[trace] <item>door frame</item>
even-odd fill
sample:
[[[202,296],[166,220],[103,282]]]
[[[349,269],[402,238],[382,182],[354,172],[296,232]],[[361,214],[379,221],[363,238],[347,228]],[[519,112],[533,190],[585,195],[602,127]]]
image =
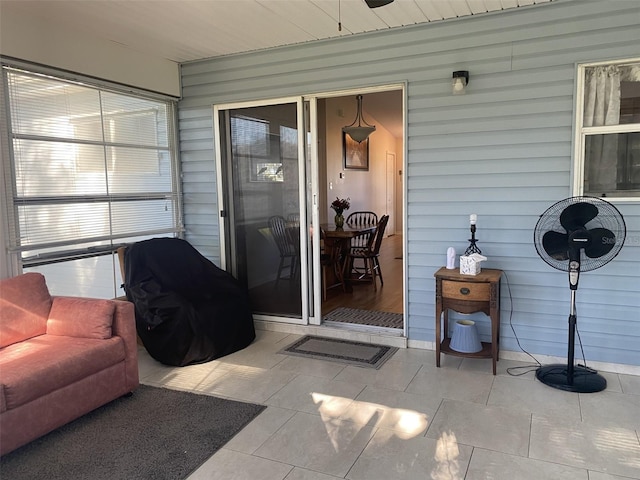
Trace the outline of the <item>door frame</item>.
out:
[[[402,90],[402,110],[403,138],[401,166],[403,173],[406,169],[407,147],[407,81],[381,85],[356,87],[342,90],[333,90],[319,93],[304,95],[303,99],[310,102],[312,106],[311,129],[312,159],[311,157],[312,172],[314,176],[313,189],[313,225],[319,225],[319,208],[318,199],[320,189],[319,184],[319,161],[317,147],[318,142],[317,107],[317,100],[337,97],[341,97],[395,90]],[[309,319],[310,325],[319,326],[322,322],[322,314],[321,305],[322,301],[320,255],[320,239],[319,228],[315,228],[313,234],[313,245],[319,247],[313,249],[314,290],[314,308],[315,316]],[[403,253],[403,310],[405,317],[403,328],[403,337],[408,337],[408,323],[405,318],[408,311],[407,284],[407,255]],[[402,182],[402,214],[403,252],[407,252],[406,221],[406,215],[407,191],[406,182]],[[396,154],[396,167],[398,162]]]
[[[267,106],[282,104],[296,104],[298,142],[299,178],[298,197],[300,208],[300,228],[306,228],[307,221],[306,217],[307,207],[305,176],[306,164],[306,129],[304,110],[304,100],[302,96],[292,96],[250,101],[227,103],[213,105],[214,147],[215,154],[218,210],[218,222],[220,253],[220,268],[228,270],[227,260],[230,246],[227,241],[227,233],[232,231],[229,224],[230,218],[226,212],[229,208],[230,194],[225,188],[230,184],[223,176],[223,157],[221,135],[226,132],[220,132],[221,113],[229,110]],[[300,234],[300,239],[301,311],[301,318],[259,314],[254,314],[254,318],[260,320],[277,321],[281,323],[308,324],[309,314],[309,300],[308,289],[309,281],[307,235]]]
[[[226,219],[219,214],[226,202],[221,166],[222,156],[220,141],[220,110],[255,107],[284,103],[296,102],[298,106],[299,127],[298,131],[298,154],[304,161],[299,173],[300,185],[305,185],[305,189],[299,189],[301,209],[301,228],[308,224],[319,225],[320,212],[319,197],[319,173],[317,100],[335,97],[348,96],[394,90],[402,90],[402,105],[403,139],[401,165],[401,171],[406,173],[407,143],[407,82],[403,81],[374,86],[363,86],[294,96],[217,104],[213,106],[214,145],[215,155],[219,224],[221,268],[227,269],[226,260],[228,247],[225,235],[226,227]],[[306,235],[301,235],[301,276],[308,281],[302,284],[302,315],[300,319],[257,315],[257,319],[279,322],[318,326],[322,323],[321,305],[322,301],[320,255],[320,228],[314,228],[311,237],[311,250],[308,244]],[[407,284],[407,255],[403,254],[403,311],[405,315],[403,336],[408,337],[408,323],[405,316],[408,311]],[[402,218],[403,252],[407,251],[406,221],[407,213],[407,182],[402,182]],[[309,124],[305,125],[304,106],[306,102],[309,106]],[[311,188],[311,205],[307,205],[307,199],[305,192],[307,187]],[[311,257],[312,271],[309,273],[309,253]],[[311,215],[311,222],[307,222],[307,212]],[[307,294],[313,284],[312,295]],[[396,156],[396,168],[398,168],[398,161]],[[310,169],[306,173],[307,163]]]

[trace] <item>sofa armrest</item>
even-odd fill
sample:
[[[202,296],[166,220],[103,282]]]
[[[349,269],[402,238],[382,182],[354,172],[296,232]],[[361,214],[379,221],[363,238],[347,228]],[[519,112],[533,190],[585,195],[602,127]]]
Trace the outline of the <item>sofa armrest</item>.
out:
[[[126,377],[126,381],[129,388],[132,392],[139,384],[138,361],[138,352],[137,335],[134,308],[134,304],[128,301],[114,300],[110,300],[115,306],[112,328],[112,335],[121,337],[124,341],[126,361],[125,359]]]

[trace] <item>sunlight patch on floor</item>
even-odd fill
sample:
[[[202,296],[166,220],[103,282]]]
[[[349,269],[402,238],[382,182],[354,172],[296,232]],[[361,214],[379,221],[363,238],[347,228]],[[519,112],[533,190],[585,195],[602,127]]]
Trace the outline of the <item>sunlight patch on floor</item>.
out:
[[[427,416],[423,413],[408,409],[396,408],[370,402],[359,402],[347,398],[339,397],[314,392],[311,393],[313,401],[318,407],[318,411],[325,422],[334,422],[337,417],[341,420],[363,425],[368,425],[378,428],[392,429],[398,438],[407,439],[424,435],[428,424]],[[352,403],[356,403],[358,408],[350,409],[352,413],[348,414],[344,413]]]
[[[460,452],[455,433],[450,432],[443,432],[437,442],[435,457],[437,465],[431,473],[432,480],[445,480],[463,478],[459,460],[460,456]]]
[[[640,447],[634,435],[632,430],[621,428],[600,428],[594,438],[594,446],[606,457],[616,456],[623,465],[637,469],[640,469]]]

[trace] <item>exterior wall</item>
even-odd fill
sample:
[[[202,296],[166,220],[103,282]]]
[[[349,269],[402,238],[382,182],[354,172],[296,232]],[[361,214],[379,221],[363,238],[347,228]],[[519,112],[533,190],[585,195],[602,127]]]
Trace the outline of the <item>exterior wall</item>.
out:
[[[572,137],[576,62],[640,57],[640,3],[560,0],[552,4],[460,19],[203,61],[182,65],[183,100],[179,104],[181,149],[183,165],[187,238],[216,262],[219,256],[218,221],[211,105],[216,104],[407,82],[407,143],[405,164],[408,319],[409,339],[418,342],[434,342],[434,272],[445,263],[447,246],[463,253],[469,237],[469,213],[477,213],[479,246],[488,258],[484,268],[500,268],[507,274],[502,283],[501,349],[519,351],[510,322],[523,348],[532,353],[566,356],[569,295],[567,275],[548,266],[536,255],[532,232],[540,214],[553,203],[571,195]],[[619,256],[603,268],[582,274],[578,294],[578,327],[587,360],[640,366],[640,202],[617,205],[625,217],[628,231],[627,241]],[[471,76],[467,95],[451,96],[450,76],[454,70],[469,70]],[[481,335],[488,337],[489,321],[477,314]]]

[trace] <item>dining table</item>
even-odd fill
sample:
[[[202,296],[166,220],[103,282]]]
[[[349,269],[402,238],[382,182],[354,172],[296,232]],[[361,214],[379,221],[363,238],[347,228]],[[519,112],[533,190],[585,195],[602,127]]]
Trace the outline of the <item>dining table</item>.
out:
[[[333,249],[338,249],[340,261],[338,282],[344,284],[345,292],[352,292],[352,284],[350,280],[350,272],[346,271],[349,266],[349,252],[351,245],[351,239],[359,235],[375,232],[377,224],[357,225],[350,225],[346,223],[341,227],[337,227],[335,224],[329,223],[319,225],[324,235],[324,246],[325,252],[329,252]]]

